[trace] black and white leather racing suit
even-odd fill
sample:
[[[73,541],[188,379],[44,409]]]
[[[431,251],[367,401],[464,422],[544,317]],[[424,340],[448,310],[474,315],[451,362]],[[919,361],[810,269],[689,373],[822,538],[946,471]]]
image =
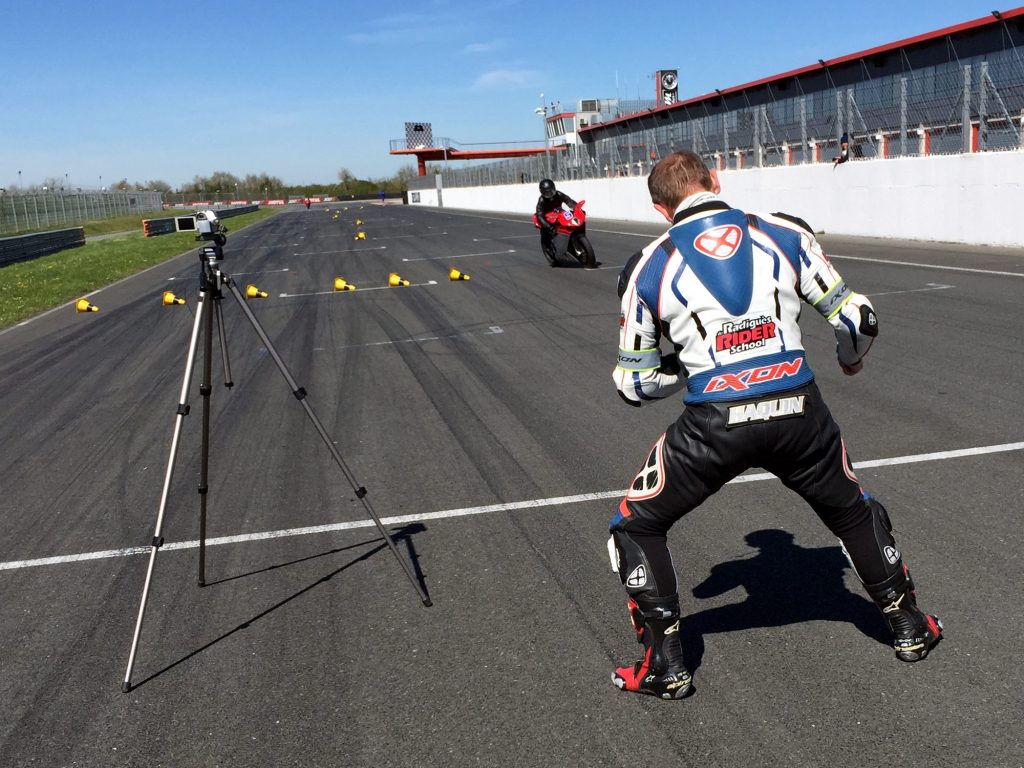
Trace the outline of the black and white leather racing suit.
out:
[[[854,373],[879,331],[871,301],[850,289],[826,257],[809,228],[801,220],[783,215],[751,215],[730,207],[710,192],[684,199],[668,231],[632,257],[620,276],[621,317],[618,362],[613,375],[620,396],[632,405],[646,405],[685,388],[685,411],[655,442],[612,519],[609,547],[613,563],[628,593],[635,626],[653,618],[678,616],[677,580],[665,540],[668,528],[735,477],[752,466],[766,469],[803,497],[841,542],[859,578],[881,606],[880,585],[903,584],[904,570],[884,507],[863,492],[853,472],[839,430],[819,392],[804,354],[798,320],[803,303],[809,304],[834,327],[840,364]],[[618,670],[617,686],[643,691],[640,665],[634,671]],[[676,352],[661,354],[662,336]]]
[[[542,249],[548,257],[550,263],[553,258],[555,262],[565,257],[569,241],[569,236],[557,233],[555,227],[548,222],[545,216],[549,211],[561,211],[565,205],[571,210],[576,208],[577,202],[557,189],[552,197],[546,199],[542,194],[538,199],[535,212],[541,231],[541,241]]]

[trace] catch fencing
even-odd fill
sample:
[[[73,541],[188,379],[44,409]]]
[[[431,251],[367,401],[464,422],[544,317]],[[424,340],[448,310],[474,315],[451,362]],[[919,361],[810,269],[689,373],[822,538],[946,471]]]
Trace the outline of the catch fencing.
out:
[[[161,193],[146,191],[132,192],[100,192],[25,194],[13,194],[8,190],[0,195],[0,232],[14,233],[78,225],[86,222],[161,209],[162,204]]]
[[[534,182],[544,177],[563,180],[647,175],[658,160],[682,148],[699,154],[708,166],[721,170],[834,162],[844,133],[849,139],[849,160],[878,159],[1024,149],[1024,58],[1018,46],[874,77],[867,62],[858,73],[846,71],[838,84],[827,67],[814,74],[822,88],[794,77],[768,86],[695,99],[670,110],[651,110],[607,125],[596,124],[578,134],[580,141],[545,155],[460,168],[449,162],[444,172],[444,187],[477,186]]]

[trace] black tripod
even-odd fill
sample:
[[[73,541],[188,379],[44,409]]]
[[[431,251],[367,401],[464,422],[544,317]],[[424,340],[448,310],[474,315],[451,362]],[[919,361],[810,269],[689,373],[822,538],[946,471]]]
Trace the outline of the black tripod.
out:
[[[224,257],[221,244],[200,248],[200,290],[177,410],[170,450],[143,591],[122,689],[125,693],[131,690],[131,677],[157,554],[163,543],[162,528],[184,416],[189,414],[188,397],[201,328],[204,335],[204,362],[200,391],[203,401],[200,497],[199,586],[205,586],[205,546],[209,456],[209,435],[211,380],[211,364],[214,320],[218,328],[226,386],[232,385],[221,302],[225,286],[234,297],[324,442],[348,482],[401,566],[425,606],[431,606],[431,601],[403,558],[366,497],[368,492],[357,481],[306,399],[306,391],[298,385],[231,277],[218,268],[218,261]],[[210,312],[206,305],[212,298],[214,311]]]

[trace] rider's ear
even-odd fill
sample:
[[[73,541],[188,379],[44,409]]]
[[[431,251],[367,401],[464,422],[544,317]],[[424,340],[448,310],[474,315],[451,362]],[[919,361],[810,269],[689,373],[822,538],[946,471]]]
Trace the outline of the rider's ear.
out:
[[[709,171],[711,179],[712,186],[710,191],[716,195],[721,193],[721,186],[719,178],[716,169],[710,169]]]
[[[663,204],[659,203],[653,203],[654,208],[670,223],[673,221],[673,216],[674,212],[670,212]]]

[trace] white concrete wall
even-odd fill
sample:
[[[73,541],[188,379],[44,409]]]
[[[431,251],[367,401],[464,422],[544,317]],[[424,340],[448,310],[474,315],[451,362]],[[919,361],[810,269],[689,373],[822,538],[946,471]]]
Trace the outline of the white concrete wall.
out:
[[[833,168],[831,163],[812,165],[721,172],[722,197],[733,206],[753,211],[783,211],[802,217],[816,229],[827,233],[988,245],[1024,247],[1024,234],[1016,217],[1024,217],[1024,152],[998,152],[978,154],[852,162]],[[587,214],[599,218],[655,222],[663,221],[650,206],[645,177],[558,182],[560,188],[575,199],[585,199]],[[533,211],[538,194],[535,184],[443,189],[444,207],[524,213]]]
[[[432,188],[421,190],[410,190],[408,194],[410,205],[422,205],[436,207],[439,205],[439,195],[437,189]]]

